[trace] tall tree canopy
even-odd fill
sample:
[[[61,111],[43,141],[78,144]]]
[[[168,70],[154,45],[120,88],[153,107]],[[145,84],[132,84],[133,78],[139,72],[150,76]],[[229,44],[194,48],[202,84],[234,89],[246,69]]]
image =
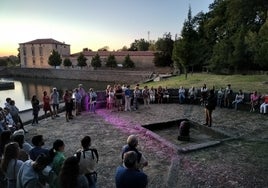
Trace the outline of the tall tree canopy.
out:
[[[180,37],[175,39],[174,48],[172,58],[178,66],[188,71],[188,67],[194,67],[198,70],[201,70],[203,66],[205,66],[216,72],[221,72],[225,70],[229,72],[235,72],[247,70],[268,70],[267,49],[267,43],[268,39],[267,28],[268,1],[260,0],[215,0],[209,7],[209,12],[205,14],[201,12],[192,18],[191,13],[191,9],[189,9],[188,18],[185,22]]]
[[[87,66],[87,62],[86,64],[87,58],[83,55],[85,54],[81,53],[80,54],[77,59],[77,63],[78,61],[77,66],[79,66],[82,70],[82,67]]]
[[[57,51],[53,50],[50,56],[49,55],[48,63],[50,66],[54,66],[56,69],[56,67],[61,65],[62,64],[62,60],[60,55]]]

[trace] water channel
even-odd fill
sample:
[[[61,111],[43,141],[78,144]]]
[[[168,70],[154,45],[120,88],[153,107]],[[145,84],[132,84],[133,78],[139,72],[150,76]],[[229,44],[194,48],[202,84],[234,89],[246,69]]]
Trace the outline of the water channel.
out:
[[[77,87],[78,87],[79,84],[83,84],[83,86],[87,92],[89,88],[93,88],[96,91],[104,90],[106,88],[107,84],[113,84],[115,83],[104,82],[72,80],[54,79],[29,78],[0,78],[0,81],[13,81],[16,88],[12,89],[4,90],[0,90],[0,107],[4,107],[5,100],[8,96],[9,97],[14,100],[16,105],[19,109],[21,111],[26,110],[31,108],[31,102],[30,102],[33,95],[37,95],[38,99],[42,103],[43,91],[47,91],[49,94],[52,90],[55,86],[58,90],[60,94],[60,96],[63,96],[64,91],[67,89],[72,90]]]

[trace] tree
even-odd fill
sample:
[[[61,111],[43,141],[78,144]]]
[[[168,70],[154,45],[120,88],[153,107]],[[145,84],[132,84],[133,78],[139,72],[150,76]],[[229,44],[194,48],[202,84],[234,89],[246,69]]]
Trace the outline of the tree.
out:
[[[78,61],[77,66],[79,66],[82,70],[82,67],[87,66],[87,62],[86,64],[87,58],[83,55],[85,54],[81,53],[80,54],[77,59],[77,63]]]
[[[154,62],[155,66],[172,66],[173,64],[173,62],[171,58],[172,56],[172,54],[174,42],[170,33],[165,33],[163,36],[163,38],[160,38],[156,41],[155,46],[156,50],[161,52],[155,53],[155,55]],[[158,62],[159,61],[161,62]]]
[[[67,59],[64,59],[63,64],[65,67],[71,67],[72,65],[72,63],[70,59],[69,58],[65,58]]]
[[[109,47],[107,46],[105,46],[99,49],[97,50],[100,51],[109,51]]]
[[[148,51],[150,44],[147,40],[146,42],[145,39],[141,38],[143,39],[137,40],[136,40],[132,43],[131,44],[129,50],[130,51]]]
[[[110,54],[107,59],[106,66],[107,67],[113,68],[117,67],[117,63],[114,55]]]
[[[60,55],[57,51],[53,50],[50,56],[49,55],[48,63],[50,66],[54,66],[56,69],[56,67],[61,65],[62,64],[62,60]]]
[[[6,58],[0,58],[0,67],[3,66],[7,66],[8,64],[8,62]]]
[[[123,68],[134,68],[135,66],[134,62],[132,61],[129,54],[125,57],[123,64]]]
[[[99,54],[98,53],[92,58],[91,62],[91,66],[95,68],[93,69],[99,68],[97,67],[101,67],[102,63],[101,65],[101,60]]]
[[[188,18],[184,23],[181,34],[181,38],[176,41],[175,41],[174,45],[173,54],[173,60],[177,63],[184,69],[185,77],[187,80],[187,75],[188,67],[194,65],[196,61],[197,54],[195,53],[199,50],[197,49],[198,43],[198,37],[197,33],[194,28],[193,20],[191,14],[191,8],[189,8],[188,14]]]

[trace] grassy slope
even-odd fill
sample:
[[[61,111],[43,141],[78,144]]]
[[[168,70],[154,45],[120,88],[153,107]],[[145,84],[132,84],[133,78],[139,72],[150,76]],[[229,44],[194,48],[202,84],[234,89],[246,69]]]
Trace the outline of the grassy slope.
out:
[[[159,82],[150,82],[145,84],[141,84],[141,88],[145,85],[157,87],[160,85],[163,87],[174,88],[178,88],[182,86],[186,88],[191,88],[189,87],[193,86],[197,88],[201,88],[202,87],[204,83],[206,83],[208,88],[212,88],[214,85],[217,90],[221,87],[226,88],[227,84],[230,84],[234,91],[238,91],[240,89],[245,92],[251,92],[255,90],[262,94],[268,93],[268,76],[266,75],[218,75],[203,73],[196,73],[192,75],[188,74],[188,79],[185,79],[185,75],[175,76],[164,80]]]

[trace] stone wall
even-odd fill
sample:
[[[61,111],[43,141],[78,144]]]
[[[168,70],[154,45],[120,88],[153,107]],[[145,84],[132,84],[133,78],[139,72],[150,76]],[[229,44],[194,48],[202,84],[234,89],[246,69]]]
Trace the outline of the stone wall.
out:
[[[152,72],[146,71],[137,71],[115,70],[91,70],[63,69],[47,69],[25,68],[10,68],[3,71],[1,71],[0,75],[10,76],[15,77],[19,77],[42,78],[48,78],[69,79],[82,80],[103,81],[107,81],[123,83],[128,83],[130,84],[139,82],[148,79]]]

